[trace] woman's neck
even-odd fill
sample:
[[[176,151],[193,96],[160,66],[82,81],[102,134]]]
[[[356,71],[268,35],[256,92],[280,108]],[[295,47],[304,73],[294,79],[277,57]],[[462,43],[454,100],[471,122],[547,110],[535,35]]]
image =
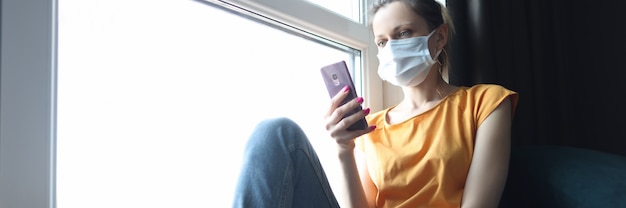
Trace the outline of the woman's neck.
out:
[[[409,88],[407,87],[403,88],[405,98],[387,113],[386,118],[387,123],[394,124],[402,122],[410,118],[423,113],[433,108],[449,94],[455,91],[458,87],[450,85],[440,78],[435,84],[429,84],[423,83],[418,86]]]
[[[398,105],[405,109],[418,109],[431,106],[437,103],[453,91],[458,88],[445,82],[437,70],[433,68],[430,72],[427,78],[420,85],[412,87],[403,87],[404,98]],[[437,77],[430,77],[435,76]]]

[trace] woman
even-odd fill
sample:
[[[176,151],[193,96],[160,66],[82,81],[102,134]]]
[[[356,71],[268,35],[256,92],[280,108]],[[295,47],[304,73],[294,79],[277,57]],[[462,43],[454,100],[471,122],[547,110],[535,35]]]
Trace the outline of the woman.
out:
[[[380,0],[373,5],[371,13],[371,26],[378,49],[379,66],[378,73],[382,79],[402,88],[405,98],[397,105],[369,115],[369,108],[344,118],[345,113],[361,105],[363,98],[357,98],[341,106],[339,104],[347,94],[347,89],[335,96],[326,116],[326,128],[337,144],[339,160],[343,170],[347,198],[340,200],[345,207],[497,207],[506,181],[509,160],[511,119],[517,102],[517,93],[494,84],[481,84],[470,87],[456,86],[447,83],[444,78],[448,64],[446,48],[453,27],[444,8],[434,0]],[[274,119],[261,123],[251,137],[247,147],[244,164],[235,199],[235,207],[338,207],[338,202],[331,190],[317,157],[306,137],[296,124],[287,119]],[[371,126],[365,130],[347,131],[347,127],[365,116]]]

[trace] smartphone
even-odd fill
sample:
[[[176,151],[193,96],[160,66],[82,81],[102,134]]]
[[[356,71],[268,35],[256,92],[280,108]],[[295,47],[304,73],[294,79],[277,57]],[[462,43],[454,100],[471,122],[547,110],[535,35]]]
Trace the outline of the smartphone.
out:
[[[334,63],[321,67],[321,71],[322,77],[325,83],[328,93],[331,98],[338,94],[346,86],[350,87],[349,94],[340,104],[340,106],[358,97],[351,77],[347,66],[345,61],[340,61],[335,63]],[[363,118],[347,128],[348,131],[365,129],[369,126],[365,118]],[[360,105],[356,108],[351,110],[344,118],[348,116],[358,112],[362,110],[362,107]]]

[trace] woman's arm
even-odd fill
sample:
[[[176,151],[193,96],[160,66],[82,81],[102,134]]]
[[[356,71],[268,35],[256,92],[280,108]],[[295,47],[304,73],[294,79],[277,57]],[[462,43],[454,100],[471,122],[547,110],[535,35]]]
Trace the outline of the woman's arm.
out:
[[[339,160],[343,171],[344,183],[341,189],[342,196],[347,197],[339,200],[341,207],[350,207],[361,208],[368,207],[369,202],[365,190],[370,191],[369,188],[364,188],[361,181],[359,171],[355,157],[355,138],[372,131],[375,127],[370,127],[366,129],[362,130],[347,131],[348,126],[365,117],[369,113],[369,109],[362,110],[361,112],[345,117],[344,116],[353,109],[359,107],[363,102],[363,98],[357,98],[340,106],[342,100],[348,95],[349,88],[345,88],[332,98],[330,107],[325,116],[326,124],[326,129],[330,135],[337,143]],[[369,174],[363,174],[363,177],[369,178]]]
[[[344,191],[343,195],[348,197],[340,201],[341,207],[351,207],[358,208],[375,207],[376,188],[371,179],[367,170],[367,167],[364,156],[359,149],[352,151],[340,151],[339,154],[340,163],[343,171]]]
[[[499,206],[500,199],[507,179],[510,154],[512,107],[510,98],[506,98],[484,121],[479,127],[477,131],[473,157],[465,185],[462,201],[462,208],[495,208]]]
[[[354,153],[357,163],[358,171],[360,176],[360,180],[367,200],[368,207],[376,207],[377,188],[373,182],[370,176],[364,153],[360,150],[356,149]]]

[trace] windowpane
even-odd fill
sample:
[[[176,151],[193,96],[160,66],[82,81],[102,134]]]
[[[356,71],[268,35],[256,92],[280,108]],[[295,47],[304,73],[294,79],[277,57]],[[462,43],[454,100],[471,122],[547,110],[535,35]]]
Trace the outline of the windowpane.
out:
[[[348,18],[356,22],[363,23],[362,12],[362,5],[363,0],[304,0],[310,2],[325,8]]]
[[[215,7],[193,1],[115,0],[106,1],[86,0],[60,0],[59,4],[57,162],[57,205],[62,208],[185,207],[230,207],[241,159],[244,143],[256,123],[265,118],[287,116],[301,124],[328,170],[333,176],[332,161],[336,161],[332,142],[325,134],[322,122],[329,98],[319,72],[321,66],[341,60],[352,62],[352,69],[359,65],[360,51],[335,47],[262,24]]]

